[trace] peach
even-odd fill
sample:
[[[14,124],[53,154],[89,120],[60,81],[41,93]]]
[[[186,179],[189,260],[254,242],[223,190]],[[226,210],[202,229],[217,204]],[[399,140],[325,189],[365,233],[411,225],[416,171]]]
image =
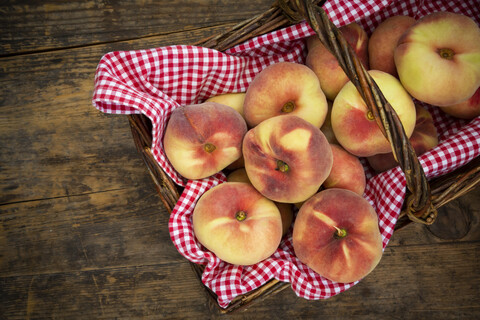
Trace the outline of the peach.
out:
[[[398,75],[394,60],[394,52],[398,41],[401,36],[410,26],[414,24],[416,20],[410,16],[397,15],[388,18],[380,23],[372,33],[369,39],[368,46],[370,69],[380,70],[388,73],[398,78]]]
[[[308,52],[305,64],[314,71],[318,78],[322,89],[328,99],[333,101],[345,83],[349,81],[348,77],[340,66],[334,55],[322,44],[317,35],[307,38],[307,44]],[[366,69],[369,69],[368,56],[368,36],[364,29],[358,24],[354,22],[339,28],[339,30],[355,52]]]
[[[332,143],[331,146],[333,157],[333,163],[331,171],[329,175],[323,184],[323,187],[327,189],[332,188],[340,188],[350,190],[360,195],[363,195],[366,185],[366,178],[363,166],[357,157],[349,153],[341,147]]]
[[[233,108],[234,109],[243,116],[244,114],[243,110],[243,106],[245,98],[245,93],[241,92],[237,92],[239,93],[228,93],[222,94],[208,98],[206,101],[209,102],[214,102],[226,105]]]
[[[187,179],[202,179],[218,172],[241,157],[242,140],[247,130],[246,123],[240,114],[230,107],[212,102],[206,102],[201,104],[179,107],[173,111],[166,127],[163,144],[166,156],[176,171]]]
[[[390,152],[391,148],[390,144],[380,129],[374,117],[367,107],[363,99],[352,82],[348,82],[342,89],[337,96],[333,104],[331,118],[333,131],[337,140],[342,147],[349,152],[358,157],[368,157],[377,154]],[[389,103],[396,112],[403,125],[407,137],[411,137],[415,124],[415,106],[412,98],[402,86],[398,79],[391,75],[382,71],[376,70],[367,71],[376,83]]]
[[[201,196],[194,209],[192,217],[194,234],[199,242],[223,261],[238,265],[249,265],[257,263],[271,256],[279,246],[282,235],[282,227],[280,213],[274,203],[255,190],[251,184],[238,182],[225,182],[210,189]]]
[[[214,102],[226,105],[235,109],[244,118],[243,107],[245,96],[245,92],[239,92],[237,93],[227,93],[214,96],[207,99],[206,102]],[[229,169],[236,169],[244,166],[243,157],[241,157],[235,161],[231,164],[226,167]]]
[[[297,215],[293,229],[293,245],[295,253],[298,259],[320,275],[334,282],[347,283],[354,282],[363,278],[375,268],[381,259],[383,250],[382,239],[378,224],[378,217],[370,203],[361,196],[349,190],[332,188],[321,191],[303,204]]]
[[[327,100],[328,104],[328,110],[327,115],[323,124],[320,129],[327,139],[331,144],[338,144],[338,143],[334,134],[331,123],[331,111],[333,104],[331,101]]]
[[[472,19],[464,15],[448,12],[435,12],[420,19],[402,35],[394,52],[394,58],[400,80],[407,91],[418,100],[436,106],[448,106],[460,103],[470,98],[480,85],[480,29]]]
[[[234,170],[245,167],[244,166],[244,161],[243,154],[241,157],[226,167],[226,169],[233,170]]]
[[[293,208],[293,204],[289,203],[286,203],[274,202],[275,206],[276,205],[279,210],[281,216],[282,224],[282,236],[283,236],[287,233],[291,226],[293,221],[294,215]]]
[[[286,234],[290,227],[292,223],[293,219],[293,205],[288,203],[284,203],[274,202],[279,210],[281,216],[282,222],[282,236]],[[251,183],[246,172],[245,168],[240,168],[233,171],[227,175],[227,182],[238,182]]]
[[[229,173],[226,178],[227,178],[227,182],[238,182],[251,183],[246,172],[245,168],[238,168]]]
[[[325,180],[330,172],[333,160],[331,148],[322,132],[310,123],[294,115],[282,115],[265,120],[254,128],[249,130],[245,136],[243,143],[243,152],[246,171],[251,182],[258,191],[271,200],[279,202],[294,203],[304,201],[314,194]]]
[[[450,106],[441,107],[441,110],[447,114],[461,119],[465,119],[469,120],[474,118],[480,115],[480,86],[475,92],[473,96],[467,100],[463,102]]]
[[[316,75],[309,68],[302,64],[287,62],[281,62],[270,65],[257,74],[249,86],[246,93],[244,105],[244,115],[248,125],[252,127],[269,118],[280,115],[295,115],[311,123],[318,128],[323,124],[327,111],[327,102]]]
[[[429,111],[420,105],[416,105],[416,122],[414,130],[409,140],[417,156],[419,156],[438,145],[438,139],[437,130],[433,122],[432,116]],[[378,173],[386,171],[397,166],[398,162],[396,161],[392,152],[376,155],[366,158],[372,168]]]

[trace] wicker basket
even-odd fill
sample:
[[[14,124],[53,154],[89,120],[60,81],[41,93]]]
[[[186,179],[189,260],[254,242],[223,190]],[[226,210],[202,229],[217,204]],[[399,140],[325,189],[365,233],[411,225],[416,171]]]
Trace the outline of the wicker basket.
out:
[[[480,181],[480,156],[476,158],[463,167],[447,175],[428,181],[412,147],[395,112],[392,108],[335,26],[329,19],[321,7],[323,2],[312,0],[298,1],[278,0],[269,10],[243,22],[222,34],[210,37],[196,44],[202,46],[223,51],[256,36],[306,20],[317,34],[322,42],[337,58],[350,80],[354,83],[366,102],[381,129],[391,143],[392,149],[406,177],[408,191],[402,212],[394,230],[402,228],[412,221],[424,224],[433,224],[439,207],[460,196],[477,186]],[[170,212],[173,210],[182,192],[182,188],[175,184],[159,165],[152,153],[152,125],[147,117],[143,115],[133,114],[128,116],[135,144],[149,170],[165,208]],[[240,309],[252,303],[257,302],[288,287],[289,283],[272,279],[257,289],[234,299],[227,308],[218,308],[224,313]],[[192,263],[192,267],[200,280],[204,266]],[[216,304],[217,295],[205,287],[212,298],[212,304]]]

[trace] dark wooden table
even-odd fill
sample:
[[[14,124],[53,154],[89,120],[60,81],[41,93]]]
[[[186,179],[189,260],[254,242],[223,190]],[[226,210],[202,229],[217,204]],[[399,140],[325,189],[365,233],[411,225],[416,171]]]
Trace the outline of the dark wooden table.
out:
[[[29,319],[52,318],[68,319],[125,318],[211,319],[222,317],[226,319],[274,318],[283,319],[354,318],[389,319],[480,319],[480,210],[478,189],[442,209],[438,223],[430,228],[412,224],[394,234],[378,267],[365,279],[348,291],[325,301],[308,301],[298,297],[288,288],[237,313],[222,315],[210,301],[187,260],[180,255],[172,244],[168,231],[168,214],[163,207],[145,166],[136,151],[126,117],[102,114],[90,105],[95,69],[102,55],[112,50],[133,50],[177,44],[191,44],[265,10],[271,5],[271,1],[248,0],[114,1],[27,1],[11,0],[0,4],[0,252],[0,319]]]

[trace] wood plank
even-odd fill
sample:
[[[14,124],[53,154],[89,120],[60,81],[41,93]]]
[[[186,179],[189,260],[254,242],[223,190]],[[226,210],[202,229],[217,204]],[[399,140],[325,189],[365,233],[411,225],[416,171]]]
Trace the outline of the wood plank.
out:
[[[260,314],[272,319],[318,319],[324,317],[329,319],[348,318],[376,319],[380,318],[397,319],[474,319],[480,317],[480,299],[478,295],[480,277],[478,273],[480,265],[478,255],[480,248],[479,243],[452,243],[435,246],[410,246],[402,248],[388,249],[379,266],[366,278],[349,290],[327,300],[309,301],[299,297],[289,288],[239,313],[221,317],[229,319],[256,319]],[[209,306],[203,290],[184,262],[171,265],[148,265],[85,271],[2,277],[0,279],[0,302],[4,307],[0,309],[0,317],[12,319],[37,318],[67,318],[72,319],[91,318],[142,318],[209,319],[220,318],[218,311]]]
[[[92,293],[92,278],[122,278],[117,282],[120,288],[110,287],[104,289],[104,293],[115,297],[115,303],[133,300],[132,296],[121,298],[116,291],[131,287],[130,279],[140,270],[152,267],[160,273],[179,268],[185,272],[184,276],[168,275],[160,288],[184,288],[196,292],[190,296],[183,293],[171,300],[187,302],[182,299],[193,298],[193,304],[207,301],[199,284],[188,264],[187,260],[178,253],[171,242],[168,232],[168,216],[150,185],[149,177],[145,174],[145,188],[132,187],[127,189],[47,200],[18,203],[0,207],[0,280],[5,291],[0,296],[8,301],[28,297],[24,294],[14,299],[11,290],[28,290],[32,280],[51,284],[34,295],[40,297],[48,297],[52,301],[44,301],[38,305],[51,305],[38,311],[55,310],[71,317],[82,308],[78,303],[87,303],[92,305],[90,317],[101,311],[99,304],[92,304],[87,295],[79,300],[62,302],[63,310],[52,305],[77,286],[81,294]],[[301,310],[307,316],[320,313],[325,316],[334,316],[338,310],[348,308],[347,316],[369,311],[398,312],[407,305],[413,307],[417,315],[449,309],[454,314],[472,315],[479,311],[475,307],[480,281],[478,273],[480,241],[425,243],[412,244],[411,239],[408,244],[388,246],[379,265],[369,276],[347,292],[328,300],[313,303],[296,297],[290,288],[279,294],[249,308],[252,313],[273,310],[279,305],[285,305],[282,310]],[[443,299],[444,287],[455,293],[455,299],[439,308],[435,304]],[[159,295],[153,283],[142,299],[147,300],[144,307],[149,308],[150,299]],[[127,312],[132,312],[139,307],[134,305]],[[166,304],[164,308],[174,308],[173,304]],[[202,309],[185,312],[206,312]],[[23,300],[20,305],[29,303]],[[241,313],[248,315],[250,310]]]
[[[146,169],[134,146],[126,116],[106,115],[96,110],[91,104],[95,70],[102,55],[110,51],[141,49],[183,43],[190,43],[219,31],[223,26],[189,32],[134,41],[94,46],[14,57],[0,58],[2,69],[0,76],[0,104],[2,112],[0,116],[0,173],[3,177],[0,181],[0,204],[109,190],[130,186],[139,185],[143,181],[137,177],[145,173]]]
[[[0,275],[5,276],[59,272],[148,264],[157,264],[161,261],[167,264],[181,262],[185,260],[176,250],[171,241],[168,231],[168,213],[162,205],[148,174],[144,171],[138,178],[138,185],[128,187],[124,186],[115,190],[67,196],[51,199],[19,202],[0,206]],[[451,244],[452,240],[445,240],[434,237],[425,227],[418,225],[411,225],[393,236],[392,242],[386,247],[390,250],[396,250],[411,246],[424,245],[438,245]],[[457,239],[454,243],[466,242],[480,244],[478,233],[478,215],[474,215],[475,225],[469,235],[461,239]],[[477,199],[478,192],[471,194],[472,199]]]
[[[390,247],[400,247],[421,244],[426,244],[449,243],[453,241],[459,241],[480,242],[480,187],[478,187],[461,197],[449,203],[438,210],[438,217],[436,222],[431,226],[425,226],[413,223],[394,233],[388,245]]]
[[[111,191],[64,197],[55,199],[24,202],[0,206],[0,273],[1,277],[10,276],[79,271],[116,267],[157,264],[173,264],[186,262],[185,258],[178,253],[171,240],[168,231],[168,223],[169,215],[162,205],[149,176],[145,174],[143,186],[138,186]]]
[[[274,1],[254,0],[224,1],[218,0],[201,0],[159,1],[146,0],[128,1],[102,1],[98,0],[84,1],[65,1],[47,0],[45,1],[3,1],[0,5],[0,27],[2,31],[0,35],[0,56],[65,48],[151,37],[166,35],[180,31],[189,31],[205,27],[226,24],[237,23],[251,17],[268,9]]]
[[[209,309],[205,307],[206,299],[201,284],[196,280],[187,262],[173,265],[153,265],[63,273],[55,273],[14,277],[0,277],[0,319],[53,319],[58,318],[67,319],[114,319],[118,318],[129,319],[139,318],[156,319],[160,318],[179,319],[209,319]]]
[[[480,267],[479,253],[480,249],[479,242],[473,243],[453,243],[433,245],[422,245],[392,248],[387,248],[385,254],[377,268],[357,285],[346,291],[327,300],[309,301],[295,296],[290,287],[254,306],[242,313],[245,317],[275,312],[279,319],[441,319],[478,319],[480,315],[480,297],[478,296],[480,279],[478,271]]]

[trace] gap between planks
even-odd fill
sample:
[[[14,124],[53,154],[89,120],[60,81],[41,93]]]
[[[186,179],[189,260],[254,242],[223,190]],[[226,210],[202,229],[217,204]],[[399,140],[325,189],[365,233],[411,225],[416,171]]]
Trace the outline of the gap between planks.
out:
[[[50,200],[62,199],[67,198],[78,197],[87,195],[98,194],[118,191],[131,189],[129,188],[115,188],[113,189],[104,190],[98,191],[90,192],[75,194],[58,196],[41,198],[31,199],[22,200],[10,202],[0,203],[0,207],[9,205],[25,203],[41,201]]]

